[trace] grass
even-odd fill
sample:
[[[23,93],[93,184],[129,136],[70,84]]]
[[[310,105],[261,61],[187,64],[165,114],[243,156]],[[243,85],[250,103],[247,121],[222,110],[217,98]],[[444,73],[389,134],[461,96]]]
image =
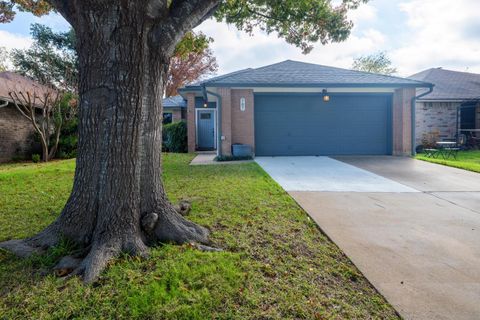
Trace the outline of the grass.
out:
[[[442,158],[438,158],[440,159],[426,157],[424,154],[418,154],[416,158],[421,160],[453,167],[471,171],[480,173],[480,150],[476,151],[459,151],[458,153],[457,160],[451,159],[446,160]]]
[[[348,259],[316,226],[299,206],[255,163],[224,166],[188,166],[192,156],[167,154],[164,158],[164,180],[169,197],[173,201],[188,199],[194,204],[189,219],[211,228],[213,242],[226,250],[221,253],[200,252],[188,246],[163,245],[153,249],[149,259],[141,259],[125,256],[114,261],[102,275],[98,285],[84,286],[76,277],[67,281],[54,277],[48,269],[72,248],[68,241],[49,251],[48,255],[21,260],[4,251],[0,251],[0,319],[268,319],[398,319],[395,311],[375,290]],[[47,225],[58,215],[68,196],[72,185],[74,161],[68,160],[45,164],[21,164],[0,166],[0,241],[32,235]]]

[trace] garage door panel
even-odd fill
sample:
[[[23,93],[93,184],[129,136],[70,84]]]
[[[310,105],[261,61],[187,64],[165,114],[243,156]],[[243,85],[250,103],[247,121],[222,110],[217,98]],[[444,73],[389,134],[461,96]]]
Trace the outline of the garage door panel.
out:
[[[255,95],[255,129],[256,155],[330,155],[353,154],[391,154],[391,95],[334,95],[328,103],[323,102],[322,95]]]

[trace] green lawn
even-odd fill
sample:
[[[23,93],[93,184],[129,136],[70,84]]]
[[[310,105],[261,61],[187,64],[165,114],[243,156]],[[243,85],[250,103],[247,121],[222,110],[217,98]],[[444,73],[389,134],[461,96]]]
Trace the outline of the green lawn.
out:
[[[459,151],[458,154],[457,160],[451,159],[445,160],[441,158],[439,159],[429,158],[422,154],[418,154],[416,158],[422,160],[430,162],[444,165],[458,168],[480,173],[480,151]]]
[[[375,290],[337,247],[323,235],[302,209],[254,163],[223,166],[187,166],[193,155],[165,155],[164,160],[164,179],[170,200],[188,199],[194,203],[190,219],[211,228],[214,243],[226,250],[221,253],[200,252],[187,246],[163,245],[152,250],[151,258],[144,260],[125,256],[113,262],[102,276],[98,285],[85,286],[76,278],[65,281],[50,274],[49,269],[61,255],[68,251],[68,245],[63,245],[50,251],[47,256],[21,260],[0,250],[0,319],[199,319],[398,319],[395,311]],[[73,177],[74,161],[69,160],[45,164],[21,164],[0,166],[0,241],[32,235],[50,223],[60,211],[68,196]]]

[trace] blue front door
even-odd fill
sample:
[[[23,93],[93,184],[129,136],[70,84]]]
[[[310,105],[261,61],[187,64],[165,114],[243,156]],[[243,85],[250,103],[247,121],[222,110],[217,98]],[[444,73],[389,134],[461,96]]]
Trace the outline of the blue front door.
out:
[[[198,140],[198,150],[213,150],[215,147],[215,118],[213,110],[198,110],[197,128]]]

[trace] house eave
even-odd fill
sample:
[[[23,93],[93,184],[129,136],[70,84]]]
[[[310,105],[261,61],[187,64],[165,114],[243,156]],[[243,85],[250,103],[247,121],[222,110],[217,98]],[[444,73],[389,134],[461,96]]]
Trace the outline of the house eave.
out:
[[[252,84],[244,83],[210,83],[206,82],[204,86],[213,88],[218,87],[226,87],[249,88],[275,87],[280,88],[349,88],[418,88],[427,88],[431,86],[430,84],[426,83],[414,83],[410,84],[402,83],[337,83],[270,83],[256,83]],[[185,88],[186,91],[191,91],[193,89]]]

